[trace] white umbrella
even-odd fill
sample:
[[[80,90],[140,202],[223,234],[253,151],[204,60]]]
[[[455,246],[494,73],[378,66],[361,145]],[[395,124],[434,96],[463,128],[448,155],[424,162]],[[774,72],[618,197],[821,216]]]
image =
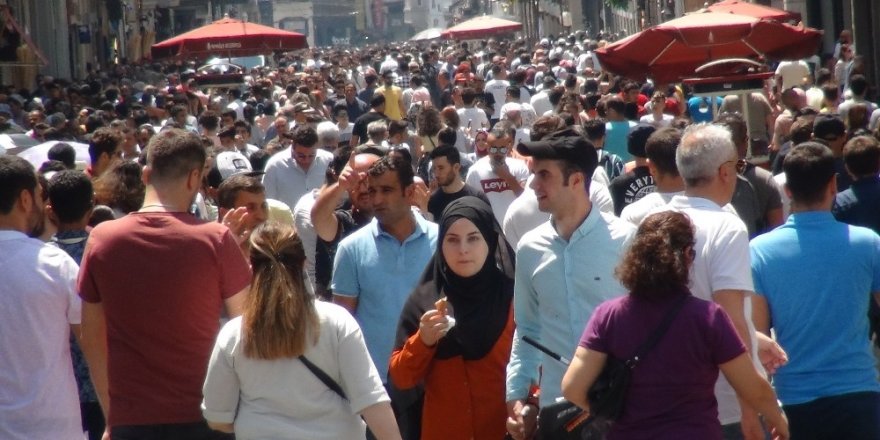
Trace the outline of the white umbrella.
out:
[[[444,28],[429,28],[418,33],[412,37],[411,37],[409,41],[425,41],[432,40],[440,38]]]
[[[23,158],[36,167],[40,167],[44,162],[48,160],[48,151],[56,144],[64,141],[49,141],[29,148],[19,153],[18,156]],[[90,164],[90,157],[88,151],[88,144],[76,142],[65,142],[74,148],[76,152],[76,162],[82,162],[86,164]]]

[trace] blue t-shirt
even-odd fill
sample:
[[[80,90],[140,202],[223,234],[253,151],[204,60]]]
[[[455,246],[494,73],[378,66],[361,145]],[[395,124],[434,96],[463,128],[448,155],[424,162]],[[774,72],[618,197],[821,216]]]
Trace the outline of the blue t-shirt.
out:
[[[868,308],[872,292],[880,292],[880,236],[866,228],[851,226],[836,221],[829,211],[793,213],[784,225],[751,241],[751,263],[756,293],[766,298],[769,306],[771,325],[775,330],[777,340],[789,355],[789,363],[779,369],[774,377],[774,386],[781,401],[786,405],[805,403],[818,398],[865,391],[880,391],[869,335]]]
[[[335,258],[331,289],[335,295],[357,298],[358,302],[354,316],[361,327],[368,350],[383,382],[387,381],[388,366],[394,343],[399,319],[405,301],[416,286],[426,266],[433,256],[437,244],[438,226],[424,219],[419,215],[415,215],[416,229],[403,243],[381,229],[376,219],[344,239],[339,244]]]
[[[637,125],[635,122],[627,120],[623,121],[612,121],[606,122],[606,136],[603,149],[608,152],[617,155],[625,161],[630,161],[632,157],[627,148],[627,140],[630,129]]]

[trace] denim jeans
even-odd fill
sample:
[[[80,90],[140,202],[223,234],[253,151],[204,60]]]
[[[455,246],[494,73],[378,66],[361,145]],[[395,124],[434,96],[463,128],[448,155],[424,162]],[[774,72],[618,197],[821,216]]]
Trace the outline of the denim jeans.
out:
[[[790,430],[792,439],[801,440],[834,440],[840,439],[855,440],[873,440],[880,439],[880,392],[858,392],[817,399],[806,403],[793,405],[784,405],[783,409],[789,421]]]

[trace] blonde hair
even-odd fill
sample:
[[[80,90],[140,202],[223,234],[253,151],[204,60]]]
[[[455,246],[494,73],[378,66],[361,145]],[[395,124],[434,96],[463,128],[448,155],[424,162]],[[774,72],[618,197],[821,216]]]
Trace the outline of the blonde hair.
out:
[[[254,229],[250,239],[250,260],[253,272],[252,282],[243,315],[242,336],[244,353],[246,357],[269,360],[296,357],[304,353],[310,338],[312,344],[316,343],[319,335],[319,320],[312,296],[306,288],[303,271],[305,255],[301,240],[292,227],[278,223],[268,222]]]

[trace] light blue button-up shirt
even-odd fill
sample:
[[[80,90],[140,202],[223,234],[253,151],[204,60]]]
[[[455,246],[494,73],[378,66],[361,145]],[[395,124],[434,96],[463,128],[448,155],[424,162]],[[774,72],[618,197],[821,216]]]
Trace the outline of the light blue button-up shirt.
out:
[[[368,350],[383,382],[387,380],[388,366],[394,343],[401,311],[406,300],[417,284],[427,264],[432,258],[437,245],[438,228],[436,224],[429,222],[420,216],[414,214],[416,226],[412,234],[402,242],[382,230],[376,219],[340,242],[335,258],[331,289],[335,295],[357,298],[358,302],[354,316],[361,327]]]
[[[601,213],[594,208],[568,241],[560,237],[551,220],[526,234],[519,243],[515,276],[514,312],[517,328],[507,373],[507,401],[527,398],[531,384],[538,383],[539,367],[543,367],[540,382],[542,403],[552,402],[561,395],[561,382],[566,366],[544,354],[522,340],[522,336],[528,335],[564,357],[571,358],[592,312],[601,302],[624,294],[625,290],[614,276],[614,271],[635,232],[634,226],[608,214]]]

